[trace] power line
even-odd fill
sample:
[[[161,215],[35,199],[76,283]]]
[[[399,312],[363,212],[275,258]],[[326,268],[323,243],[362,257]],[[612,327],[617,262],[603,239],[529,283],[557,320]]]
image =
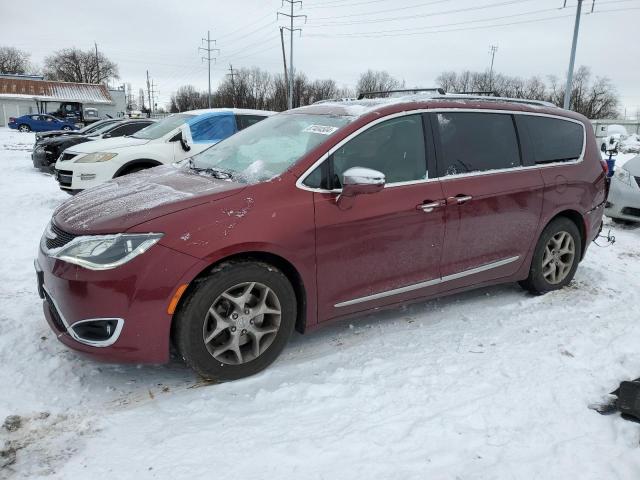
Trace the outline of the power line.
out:
[[[485,9],[518,4],[534,1],[536,0],[509,0],[490,4],[480,5],[449,10],[433,12],[421,14],[416,14],[386,18],[363,20],[359,21],[339,22],[331,22],[323,24],[314,24],[315,27],[322,26],[342,26],[386,22],[419,18],[423,18],[435,16],[440,16],[452,13],[457,13],[481,10]],[[342,18],[342,16],[330,17],[316,18],[316,20],[329,20],[335,18]]]
[[[294,20],[297,18],[304,18],[306,23],[307,19],[307,15],[294,15],[294,5],[299,3],[302,8],[302,0],[283,0],[283,6],[285,2],[290,4],[290,14],[280,12],[276,12],[278,17],[281,15],[290,18],[290,27],[282,27],[290,32],[290,62],[289,69],[290,67],[289,80],[289,88],[288,109],[293,109],[293,90],[294,78],[293,55],[293,36],[295,31],[303,32],[301,28],[294,28]]]
[[[305,6],[305,8],[313,9],[326,8],[335,8],[350,7],[368,4],[386,2],[384,3],[388,3],[388,0],[371,0],[363,1],[352,3],[346,2],[342,0],[337,0],[331,1],[324,2],[320,5],[316,5],[315,3],[312,3],[311,6]]]
[[[316,20],[323,20],[337,18],[355,17],[359,17],[379,14],[383,13],[394,12],[403,10],[407,10],[415,8],[421,8],[427,6],[449,2],[454,0],[433,0],[428,2],[409,6],[397,7],[390,9],[381,10],[368,12],[364,12],[352,14],[347,14],[338,16],[322,17],[316,18]]]
[[[207,33],[207,38],[202,38],[202,43],[206,42],[206,47],[198,46],[198,52],[202,51],[206,52],[206,57],[201,57],[201,61],[207,60],[208,64],[208,108],[211,108],[211,63],[212,59],[215,63],[216,58],[212,56],[212,52],[217,51],[219,54],[220,50],[217,48],[212,48],[211,45],[216,43],[216,40],[211,40],[210,35],[209,29]]]
[[[494,16],[478,19],[461,21],[421,27],[405,28],[401,28],[363,32],[340,33],[322,34],[316,34],[312,33],[306,35],[312,37],[356,37],[365,36],[370,37],[387,36],[386,33],[393,34],[397,33],[397,36],[412,35],[427,33],[432,29],[453,26],[457,26],[519,17],[541,13],[556,12],[562,10],[561,8],[554,7],[529,11],[506,15]],[[598,4],[607,4],[635,2],[639,0],[612,0],[604,2],[602,1]]]
[[[420,31],[407,33],[379,34],[375,32],[368,32],[348,34],[307,34],[306,37],[324,37],[347,36],[358,38],[372,38],[393,37],[436,34],[441,33],[465,31],[485,29],[489,28],[510,26],[541,22],[568,18],[574,17],[573,13],[568,15],[563,15],[520,21],[477,26],[448,29]],[[618,9],[600,10],[594,11],[593,15],[636,10],[640,10],[640,7],[628,7]],[[479,22],[478,21],[458,22],[459,25]],[[440,28],[448,24],[431,26],[430,28]],[[492,21],[496,19],[488,19],[482,21]]]

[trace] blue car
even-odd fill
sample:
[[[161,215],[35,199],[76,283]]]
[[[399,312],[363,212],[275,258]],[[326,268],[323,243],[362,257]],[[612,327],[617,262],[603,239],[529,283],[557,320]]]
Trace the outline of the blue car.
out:
[[[28,132],[32,131],[36,132],[40,132],[56,130],[70,131],[79,129],[73,123],[61,120],[53,116],[45,114],[31,114],[18,117],[10,117],[8,124],[9,128],[16,129],[22,132]]]

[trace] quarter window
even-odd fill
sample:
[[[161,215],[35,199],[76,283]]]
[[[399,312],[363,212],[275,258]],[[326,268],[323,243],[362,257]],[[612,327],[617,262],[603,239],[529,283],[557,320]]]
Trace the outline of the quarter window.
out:
[[[385,174],[387,184],[393,183],[426,179],[427,173],[422,116],[417,114],[400,117],[383,122],[370,128],[345,144],[332,155],[334,180],[333,188],[340,188],[343,173],[351,167],[364,167],[376,170]]]
[[[533,154],[535,163],[539,164],[557,162],[577,160],[582,154],[584,139],[584,129],[582,125],[571,121],[541,116],[521,115],[518,119],[518,126],[523,125],[527,130],[533,146]]]
[[[510,114],[501,114],[468,112],[452,113],[447,113],[436,114],[436,127],[439,134],[440,144],[438,163],[440,176],[444,176],[511,168],[521,166],[519,146],[513,119]]]
[[[267,117],[255,115],[236,115],[237,124],[238,130],[242,130],[260,121],[265,119]]]

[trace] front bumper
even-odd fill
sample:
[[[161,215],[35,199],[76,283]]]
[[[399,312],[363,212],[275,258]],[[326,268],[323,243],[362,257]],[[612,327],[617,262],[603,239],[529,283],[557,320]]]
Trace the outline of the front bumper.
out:
[[[55,154],[51,152],[46,151],[43,146],[37,146],[32,153],[32,160],[34,167],[44,172],[53,174],[55,170],[54,166],[56,162]]]
[[[58,160],[55,165],[55,175],[61,189],[67,191],[74,193],[99,185],[113,178],[119,167],[120,166],[111,161],[91,163],[75,163],[73,159],[64,161]]]
[[[631,185],[626,184],[614,175],[612,178],[610,188],[605,214],[609,217],[634,222],[640,222],[640,185],[636,177],[631,176]]]
[[[170,333],[172,316],[167,312],[167,308],[178,287],[187,282],[206,266],[202,261],[157,244],[147,252],[115,269],[103,271],[93,271],[47,256],[40,247],[36,265],[39,290],[43,299],[43,307],[45,318],[58,339],[68,347],[98,360],[119,363],[165,363],[169,358]],[[84,322],[112,321],[113,330],[106,341],[90,342],[73,329]]]

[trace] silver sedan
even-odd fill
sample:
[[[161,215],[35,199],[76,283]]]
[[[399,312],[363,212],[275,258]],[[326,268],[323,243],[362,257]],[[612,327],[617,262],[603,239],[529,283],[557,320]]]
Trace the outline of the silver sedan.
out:
[[[640,222],[640,155],[628,160],[623,166],[615,168],[615,173],[612,178],[608,200],[604,213],[615,221],[624,222]]]

